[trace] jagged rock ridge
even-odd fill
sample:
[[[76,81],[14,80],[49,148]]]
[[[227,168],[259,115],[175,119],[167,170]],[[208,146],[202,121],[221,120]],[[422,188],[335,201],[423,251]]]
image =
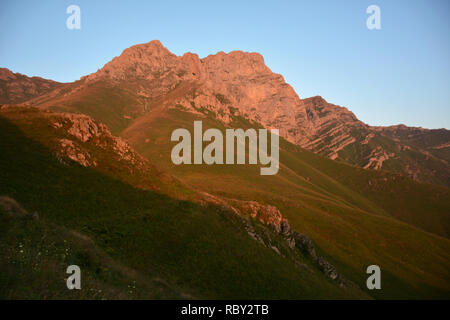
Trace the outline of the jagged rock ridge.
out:
[[[197,54],[187,53],[179,57],[173,54],[158,41],[151,42],[126,49],[119,57],[115,58],[99,71],[87,77],[88,82],[106,78],[115,82],[145,80],[145,85],[141,81],[139,95],[147,98],[156,99],[167,95],[167,104],[181,106],[195,113],[200,107],[213,111],[224,123],[229,123],[232,115],[237,114],[259,123],[268,128],[279,128],[281,136],[293,143],[333,159],[339,159],[364,168],[389,170],[407,175],[414,179],[446,185],[450,185],[450,172],[448,168],[450,135],[449,130],[441,130],[445,139],[433,139],[437,135],[431,130],[421,129],[418,133],[427,144],[413,143],[407,138],[399,139],[390,134],[391,130],[387,128],[372,127],[358,120],[356,116],[346,108],[331,104],[319,96],[301,99],[281,75],[274,73],[265,65],[263,57],[259,54],[239,51],[233,51],[227,54],[222,52],[200,59]],[[174,99],[169,93],[188,83],[195,89]]]
[[[331,104],[319,96],[301,99],[281,75],[274,73],[265,65],[263,57],[257,53],[234,51],[227,54],[222,52],[202,58],[189,52],[181,56],[174,55],[158,41],[154,40],[148,43],[132,46],[106,64],[103,68],[77,82],[58,88],[51,93],[30,101],[37,106],[50,107],[64,105],[77,99],[85,92],[91,92],[95,86],[104,85],[110,86],[115,93],[119,89],[129,98],[118,115],[126,122],[118,131],[125,130],[126,138],[132,140],[134,135],[143,135],[142,128],[136,125],[147,114],[152,118],[163,108],[182,108],[194,113],[201,113],[203,109],[212,112],[224,123],[229,124],[233,116],[240,116],[269,128],[278,128],[282,137],[291,142],[332,159],[341,160],[368,169],[383,169],[406,175],[418,180],[450,186],[450,131],[443,129],[439,131],[407,129],[415,131],[415,139],[404,133],[397,137],[390,128],[372,127],[358,120],[356,116],[346,108]],[[98,111],[84,111],[98,117]]]

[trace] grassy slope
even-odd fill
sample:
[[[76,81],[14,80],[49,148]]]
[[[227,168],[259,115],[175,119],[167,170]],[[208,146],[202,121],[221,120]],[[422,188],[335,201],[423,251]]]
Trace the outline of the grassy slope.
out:
[[[7,220],[2,215],[1,232],[0,297],[5,298],[140,298],[174,298],[185,297],[210,298],[333,298],[366,297],[360,290],[347,288],[343,290],[312,267],[302,269],[251,239],[242,227],[226,214],[216,208],[202,207],[191,202],[177,200],[153,191],[140,190],[91,169],[82,167],[75,163],[61,164],[44,146],[31,139],[38,127],[28,120],[21,124],[23,132],[5,118],[0,117],[0,194],[15,198],[29,211],[39,211],[40,220]],[[84,275],[82,293],[69,293],[64,289],[65,267],[70,264],[79,264]],[[96,245],[86,244],[86,235]]]
[[[417,228],[448,236],[448,224],[449,192],[446,188],[416,183],[411,180],[383,172],[364,170],[326,159],[282,142],[280,174],[273,176],[260,176],[256,166],[208,166],[204,165],[174,166],[170,160],[170,149],[176,143],[169,143],[172,129],[183,127],[192,130],[194,115],[176,110],[172,110],[152,122],[139,121],[142,125],[129,128],[123,132],[139,152],[184,181],[199,189],[225,197],[257,201],[276,205],[289,220],[294,228],[311,236],[327,255],[339,265],[346,275],[363,286],[366,278],[365,269],[369,264],[378,264],[382,268],[385,280],[383,292],[371,293],[380,298],[399,297],[448,297],[450,286],[448,270],[450,265],[450,243],[448,239],[423,231]],[[211,127],[221,128],[221,124],[208,117],[203,119],[204,128]],[[234,119],[241,122],[239,127],[245,126],[245,120]],[[369,180],[374,180],[373,186],[367,187]]]
[[[134,118],[142,111],[142,107],[139,105],[138,96],[130,91],[111,85],[101,82],[97,82],[94,84],[86,83],[84,79],[73,83],[67,84],[61,89],[50,94],[41,96],[32,101],[33,105],[37,105],[41,108],[50,109],[59,112],[65,112],[80,113],[88,115],[96,119],[102,119],[102,123],[106,124],[113,134],[118,134],[131,123]]]
[[[81,234],[49,222],[46,218],[37,220],[28,217],[21,219],[10,219],[0,207],[0,250],[2,258],[0,262],[0,298],[5,299],[110,299],[118,298],[123,299],[164,299],[183,298],[178,289],[170,286],[163,280],[155,277],[144,275],[117,262],[95,245],[91,239]],[[68,290],[65,282],[66,276],[66,268],[72,264],[80,266],[82,274],[82,290]]]
[[[155,102],[150,108],[151,112],[133,122],[125,130],[109,119],[109,111],[120,114],[120,107],[110,107],[108,102],[97,99],[98,105],[91,107],[105,111],[91,115],[113,127],[113,132],[121,132],[138,151],[160,167],[165,168],[181,179],[197,188],[226,197],[270,203],[279,207],[296,229],[309,235],[352,277],[363,286],[366,276],[364,272],[366,266],[375,262],[383,267],[388,287],[380,293],[380,297],[438,297],[449,291],[449,241],[418,229],[449,237],[449,189],[418,183],[384,172],[375,172],[337,163],[323,158],[284,142],[281,153],[282,167],[277,177],[261,177],[257,168],[249,166],[184,166],[174,167],[170,160],[170,135],[173,129],[181,127],[192,128],[194,118],[192,114],[175,111],[164,114]],[[221,124],[210,117],[204,120],[204,126],[221,128]],[[249,126],[244,119],[236,118],[234,123],[239,127]],[[91,105],[88,98],[79,96],[77,106],[86,103]],[[75,110],[72,105],[68,110]]]

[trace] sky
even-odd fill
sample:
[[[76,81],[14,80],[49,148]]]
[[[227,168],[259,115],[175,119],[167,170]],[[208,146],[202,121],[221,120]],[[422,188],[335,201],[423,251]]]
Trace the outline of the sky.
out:
[[[75,0],[13,0],[1,0],[0,5],[0,66],[30,76],[39,76],[63,82],[70,82],[96,71],[127,47],[157,39],[172,52],[178,55],[190,51],[202,57],[222,51],[240,50],[261,53],[272,72],[280,73],[302,98],[319,95],[331,103],[347,107],[361,120],[371,125],[387,125],[402,124],[432,128],[450,128],[450,0],[407,0],[384,1],[380,0],[252,1],[175,1],[129,0],[125,1]],[[69,5],[78,5],[81,11],[81,29],[67,29],[66,21],[70,15],[65,11]],[[369,30],[365,24],[370,15],[365,11],[371,4],[380,7],[381,30]]]

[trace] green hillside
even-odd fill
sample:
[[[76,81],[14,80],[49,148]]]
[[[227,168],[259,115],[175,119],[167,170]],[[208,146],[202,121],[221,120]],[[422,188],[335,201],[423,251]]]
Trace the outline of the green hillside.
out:
[[[198,114],[187,111],[189,106],[179,105],[176,101],[193,95],[189,86],[179,86],[168,95],[149,102],[147,110],[136,111],[132,118],[125,118],[134,108],[127,99],[131,96],[127,90],[115,88],[114,94],[119,97],[113,101],[101,98],[107,89],[101,84],[96,87],[90,87],[87,96],[80,94],[62,100],[50,99],[41,107],[72,112],[83,112],[108,125],[113,132],[122,136],[153,165],[146,175],[122,173],[120,163],[108,163],[109,156],[103,156],[106,162],[95,169],[95,174],[119,180],[126,185],[142,187],[153,195],[164,195],[169,202],[175,199],[198,201],[197,191],[206,192],[232,203],[236,200],[255,201],[276,206],[294,229],[311,237],[318,246],[321,254],[337,267],[338,271],[364,289],[367,265],[377,264],[382,268],[383,290],[365,292],[375,298],[448,298],[450,291],[450,258],[449,223],[450,193],[449,188],[416,182],[408,178],[383,171],[366,170],[322,157],[293,145],[281,139],[280,170],[276,176],[260,176],[258,166],[242,165],[231,166],[223,165],[173,165],[170,158],[171,150],[175,144],[170,141],[172,130],[185,127],[192,132],[193,120],[203,120],[203,129],[212,128],[226,129],[224,125],[208,107],[191,105]],[[24,122],[23,117],[9,113],[8,117],[30,137],[51,148],[45,135],[52,136],[54,132],[43,133],[48,125],[37,126],[32,119]],[[238,115],[233,115],[229,126],[243,128],[261,126]],[[121,193],[114,196],[113,202],[124,201],[121,205],[102,203],[127,213],[134,209]],[[269,296],[279,298],[288,296],[285,289],[280,297],[272,290],[267,290]],[[318,296],[294,291],[293,298]],[[250,290],[246,297],[268,296],[255,294],[261,289]],[[31,192],[25,191],[11,195],[23,203],[20,196]],[[171,212],[170,206],[162,202],[160,211]],[[187,272],[175,268],[172,275]],[[236,297],[240,297],[245,290],[237,290]],[[288,263],[282,259],[283,268],[287,268]],[[213,278],[214,266],[208,270]],[[180,225],[177,232],[186,233]],[[153,192],[147,186],[157,186]],[[220,259],[230,259],[221,253]],[[209,291],[204,288],[197,292],[204,293]],[[181,222],[178,216],[172,223]],[[142,226],[136,224],[129,231]],[[128,224],[120,221],[120,225],[124,227]],[[216,221],[218,230],[222,222]],[[95,220],[93,226],[102,224]],[[61,210],[57,204],[53,210]],[[186,262],[176,261],[181,266]],[[205,212],[208,220],[212,216]],[[212,294],[207,296],[226,296]],[[128,257],[124,261],[133,261]],[[203,274],[199,278],[207,279]]]
[[[336,283],[328,279],[306,258],[300,256],[301,266],[254,241],[246,232],[237,216],[212,205],[202,206],[189,201],[176,199],[159,192],[139,189],[92,169],[83,167],[73,162],[63,163],[50,150],[29,137],[30,132],[34,133],[39,124],[26,117],[24,122],[15,117],[16,125],[2,116],[0,120],[0,194],[15,199],[29,212],[38,212],[39,219],[9,217],[7,213],[1,212],[1,229],[0,298],[220,298],[283,298],[290,299],[313,298],[367,298],[365,294],[353,287],[340,288]],[[77,293],[65,289],[65,269],[70,263],[81,266],[83,290]],[[52,128],[45,126],[41,133],[44,138]]]
[[[202,119],[204,130],[209,127],[224,128],[222,124],[214,119],[214,115],[206,113],[204,119],[177,108],[172,108],[153,121],[141,120],[123,133],[139,152],[193,187],[225,198],[257,201],[263,203],[274,205],[287,217],[295,229],[312,237],[329,258],[346,271],[345,275],[363,287],[366,279],[365,268],[371,264],[379,264],[385,275],[384,289],[379,292],[372,292],[377,298],[434,297],[448,296],[449,284],[449,223],[450,194],[447,188],[417,183],[410,179],[380,171],[365,170],[326,159],[282,141],[280,157],[281,164],[279,173],[275,176],[259,176],[259,167],[246,165],[233,166],[219,165],[172,165],[170,158],[170,150],[175,143],[170,143],[170,135],[173,129],[183,127],[192,130],[194,120]],[[240,127],[245,127],[245,119],[236,118]]]

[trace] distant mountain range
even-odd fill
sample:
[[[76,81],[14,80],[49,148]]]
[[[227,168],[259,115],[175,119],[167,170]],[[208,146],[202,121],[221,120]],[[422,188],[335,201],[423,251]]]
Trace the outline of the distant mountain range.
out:
[[[38,77],[28,77],[19,73],[14,73],[5,68],[0,68],[0,104],[12,104],[21,103],[30,99],[48,92],[63,84],[54,81],[45,79]]]

